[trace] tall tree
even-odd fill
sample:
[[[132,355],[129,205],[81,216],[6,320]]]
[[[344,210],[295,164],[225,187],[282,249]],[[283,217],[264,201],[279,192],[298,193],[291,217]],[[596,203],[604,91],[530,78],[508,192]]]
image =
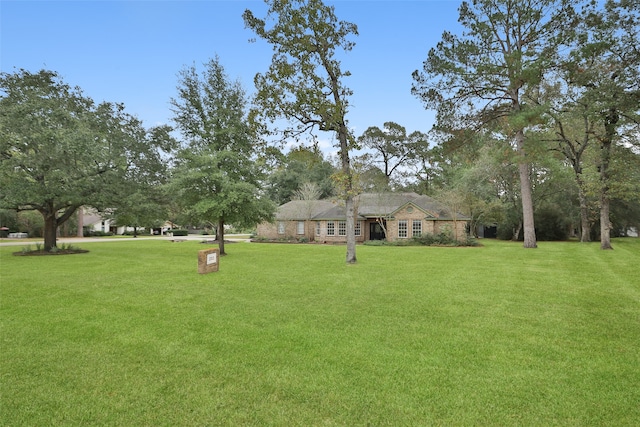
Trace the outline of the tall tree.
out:
[[[424,146],[428,144],[427,136],[417,131],[408,136],[404,127],[394,122],[385,122],[382,129],[375,126],[370,127],[358,138],[358,142],[361,147],[367,148],[373,150],[374,163],[375,162],[380,164],[386,178],[387,187],[391,186],[391,175],[406,166],[413,161],[418,153],[424,152]]]
[[[318,198],[323,199],[332,196],[334,192],[332,177],[336,170],[330,162],[324,159],[323,153],[319,149],[302,146],[291,149],[286,155],[282,154],[272,167],[265,184],[266,192],[273,201],[280,205],[293,199],[297,191],[301,189],[305,184],[315,184],[320,193]]]
[[[0,204],[7,209],[39,211],[44,220],[44,249],[49,251],[56,246],[58,227],[70,219],[79,206],[86,205],[105,205],[117,195],[115,190],[130,165],[127,149],[135,149],[124,142],[130,141],[128,134],[132,117],[124,113],[124,107],[118,104],[104,103],[96,106],[91,99],[83,95],[80,89],[70,87],[53,71],[42,70],[37,73],[21,70],[13,74],[5,73],[0,74],[0,155],[2,159],[0,166]]]
[[[572,97],[574,87],[568,84],[564,85],[559,84],[554,88],[549,88],[548,92],[555,92],[555,96],[548,101],[550,105],[548,113],[552,123],[553,135],[549,138],[554,143],[551,149],[561,153],[571,166],[577,187],[580,215],[580,236],[581,242],[591,242],[591,227],[589,201],[587,185],[585,178],[585,158],[588,153],[587,149],[593,144],[595,124],[588,113],[590,107],[578,99]],[[559,105],[554,104],[559,100]],[[558,90],[561,86],[564,90]]]
[[[265,0],[269,7],[266,19],[259,19],[248,9],[243,14],[245,24],[259,36],[273,46],[274,52],[269,70],[265,73],[256,75],[255,80],[257,91],[256,100],[261,114],[272,121],[283,116],[293,125],[286,134],[298,134],[316,129],[335,133],[338,143],[341,166],[338,182],[346,207],[347,245],[346,263],[356,263],[354,186],[349,153],[355,142],[347,124],[346,116],[352,91],[344,85],[344,79],[351,74],[342,69],[336,50],[350,51],[355,44],[348,37],[357,34],[356,24],[338,20],[334,12],[334,7],[325,5],[321,0]]]
[[[256,160],[261,145],[254,128],[248,124],[246,94],[239,82],[229,80],[217,56],[205,64],[204,72],[200,75],[195,66],[187,67],[181,71],[177,97],[171,100],[174,120],[184,139],[184,145],[178,154],[172,187],[177,198],[193,220],[208,221],[216,225],[221,256],[225,254],[224,237],[224,225],[253,226],[260,221],[270,219],[275,207],[260,191],[261,172],[258,168],[259,164]]]
[[[132,226],[136,236],[138,227],[159,227],[169,219],[169,209],[170,201],[164,186],[168,183],[169,174],[167,157],[175,150],[177,143],[171,135],[172,129],[165,125],[146,130],[142,127],[140,122],[136,119],[131,122],[130,138],[136,139],[126,144],[129,161],[125,179],[121,182],[119,191],[120,197],[107,206],[107,214],[114,219],[117,225],[126,226]]]
[[[421,71],[414,71],[412,92],[424,101],[427,108],[438,109],[438,122],[460,128],[460,123],[451,123],[452,119],[462,118],[465,122],[476,121],[480,126],[497,120],[502,124],[501,131],[512,142],[519,157],[519,171],[525,248],[536,248],[536,243],[530,170],[527,145],[527,129],[537,123],[538,110],[526,99],[537,91],[544,73],[555,65],[559,47],[565,40],[562,32],[571,26],[572,9],[568,0],[474,0],[470,3],[465,1],[460,7],[459,21],[466,29],[461,36],[445,31],[437,47],[431,49]]]
[[[640,43],[640,3],[636,0],[607,0],[603,5],[593,1],[586,5],[581,16],[576,45],[569,57],[563,64],[569,76],[570,83],[582,90],[581,97],[583,104],[589,106],[588,115],[600,124],[592,131],[600,146],[600,158],[598,166],[600,174],[600,240],[602,249],[612,249],[610,237],[611,230],[610,211],[612,173],[611,168],[611,158],[614,146],[619,143],[630,126],[637,127],[640,122]]]

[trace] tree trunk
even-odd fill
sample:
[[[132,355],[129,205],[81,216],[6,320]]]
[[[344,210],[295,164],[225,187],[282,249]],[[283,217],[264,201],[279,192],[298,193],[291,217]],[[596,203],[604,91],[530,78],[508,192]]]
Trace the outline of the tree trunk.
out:
[[[616,133],[616,127],[619,120],[618,111],[614,108],[609,109],[604,117],[605,131],[604,137],[601,141],[601,146],[600,181],[601,186],[600,195],[600,209],[601,249],[606,250],[613,249],[611,245],[610,234],[611,225],[610,221],[609,168],[612,144]]]
[[[57,231],[59,226],[67,221],[75,212],[80,207],[76,205],[67,206],[62,215],[58,217],[57,214],[63,208],[57,208],[50,203],[38,211],[42,214],[44,221],[44,250],[49,251],[56,246],[57,238]]]
[[[602,156],[600,168],[600,179],[601,183],[600,200],[600,235],[601,249],[606,250],[613,249],[611,245],[610,232],[611,227],[610,218],[610,200],[608,179],[609,181],[608,172],[611,144],[611,140],[609,139],[601,143],[601,154]]]
[[[349,154],[348,135],[348,130],[345,124],[341,123],[338,130],[338,136],[340,143],[340,151],[341,165],[344,182],[344,189],[346,216],[347,247],[346,260],[347,264],[352,264],[356,263],[356,252],[355,229],[356,212],[354,201],[353,177],[351,171]]]
[[[519,221],[518,226],[513,229],[512,234],[512,241],[518,241],[520,230],[521,232],[522,226],[522,221]]]
[[[77,237],[84,237],[83,228],[84,227],[83,220],[83,210],[81,206],[78,210],[77,227]]]
[[[346,263],[351,264],[356,263],[355,240],[355,217],[356,215],[353,197],[349,193],[345,199],[346,211],[346,218],[347,246]]]
[[[585,189],[585,184],[582,175],[581,157],[584,149],[587,145],[588,140],[587,138],[578,150],[574,149],[573,144],[567,143],[571,149],[572,156],[567,156],[571,162],[575,177],[578,190],[578,194],[580,211],[580,242],[591,242],[591,228],[589,220],[589,214],[587,193]]]
[[[51,213],[43,213],[44,225],[44,250],[48,252],[52,250],[56,245],[57,230],[58,224],[56,216],[56,212]]]
[[[531,183],[529,172],[529,164],[526,160],[526,154],[524,150],[524,130],[519,130],[516,135],[516,140],[517,150],[521,158],[518,165],[521,191],[521,196],[523,216],[524,248],[537,248],[535,229],[533,202],[532,196]]]
[[[224,219],[219,219],[217,232],[216,233],[216,237],[219,243],[218,242],[220,253],[220,255],[226,255],[225,249],[224,238]]]
[[[600,213],[601,243],[601,249],[605,250],[612,249],[610,237],[610,227],[611,229],[609,210],[609,199],[607,193],[603,191],[600,198],[601,206]]]
[[[581,235],[580,242],[591,242],[591,235],[590,237],[591,229],[589,219],[589,213],[586,195],[581,185],[582,180],[578,178],[578,194],[580,207],[581,227]]]

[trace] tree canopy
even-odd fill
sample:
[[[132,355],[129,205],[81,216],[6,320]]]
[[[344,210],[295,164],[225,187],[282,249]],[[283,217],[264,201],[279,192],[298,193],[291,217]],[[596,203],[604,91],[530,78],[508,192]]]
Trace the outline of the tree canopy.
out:
[[[355,141],[348,127],[346,117],[352,92],[343,81],[351,74],[342,68],[336,51],[349,52],[355,44],[349,37],[357,34],[357,25],[337,19],[334,6],[327,6],[320,0],[267,0],[268,10],[266,19],[257,18],[249,9],[243,13],[245,24],[260,37],[272,45],[274,52],[269,70],[255,77],[257,114],[273,121],[284,116],[293,125],[284,132],[285,137],[297,135],[315,129],[336,134],[341,162],[341,172],[338,176],[338,185],[346,204],[347,263],[356,263],[354,186],[349,153]]]
[[[130,155],[134,152],[149,157],[157,149],[156,141],[142,140],[135,136],[141,132],[141,122],[124,112],[124,106],[107,102],[97,105],[77,88],[69,86],[53,71],[44,70],[34,73],[24,70],[13,73],[2,73],[0,79],[2,94],[0,101],[0,155],[2,159],[0,166],[0,205],[18,211],[37,210],[44,218],[44,249],[49,251],[56,246],[58,227],[69,219],[81,205],[106,206],[121,196],[127,172],[134,166],[143,167]]]
[[[172,183],[172,192],[192,220],[209,221],[217,227],[217,237],[221,255],[225,254],[224,237],[225,223],[240,226],[252,226],[256,223],[271,218],[275,207],[260,190],[262,173],[256,160],[262,145],[254,128],[249,125],[245,92],[239,82],[230,81],[217,56],[205,64],[204,71],[200,74],[195,66],[186,67],[181,71],[177,97],[171,100],[176,125],[183,137],[183,147],[178,153]]]

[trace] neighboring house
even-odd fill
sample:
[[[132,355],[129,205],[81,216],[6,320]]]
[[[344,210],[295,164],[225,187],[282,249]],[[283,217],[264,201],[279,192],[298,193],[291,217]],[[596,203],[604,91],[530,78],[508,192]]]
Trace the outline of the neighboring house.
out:
[[[102,216],[95,209],[87,207],[82,207],[82,219],[83,229],[87,232],[111,233],[114,235],[122,235],[128,232],[133,232],[133,227],[117,226],[113,220]],[[173,229],[178,228],[175,224],[169,221],[166,221],[161,228],[157,228],[153,230],[154,234],[164,234],[169,232]],[[138,228],[138,232],[140,233],[142,229]]]
[[[435,234],[449,230],[458,239],[465,239],[467,225],[470,218],[459,213],[453,213],[443,204],[427,196],[422,196],[415,193],[365,193],[358,196],[355,200],[357,215],[355,229],[356,241],[361,242],[368,240],[387,240],[391,241],[419,236],[426,233]],[[257,237],[269,239],[305,239],[324,243],[337,242],[346,242],[346,215],[344,206],[327,200],[295,200],[278,207],[274,222],[260,224],[257,229]]]
[[[116,227],[112,226],[112,221],[108,219],[103,218],[97,211],[92,208],[85,207],[81,207],[82,213],[82,222],[84,230],[90,232],[98,232],[105,233],[112,232],[116,235]]]

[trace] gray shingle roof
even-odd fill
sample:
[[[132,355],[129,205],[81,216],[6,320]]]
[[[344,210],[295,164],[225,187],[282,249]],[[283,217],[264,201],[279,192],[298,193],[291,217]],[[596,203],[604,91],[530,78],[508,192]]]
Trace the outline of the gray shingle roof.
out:
[[[424,211],[427,216],[442,220],[452,217],[446,205],[428,196],[419,195],[415,193],[364,193],[355,198],[359,220],[374,217],[387,217],[406,205],[411,204]],[[310,201],[292,201],[280,206],[276,215],[276,220],[335,220],[344,219],[346,214],[344,206],[338,203],[327,200],[312,200]],[[458,212],[456,219],[465,221],[471,219]]]
[[[386,216],[390,215],[400,207],[419,196],[418,194],[414,193],[363,193],[358,196],[356,202],[357,200],[358,213],[364,216]]]
[[[332,209],[335,205],[334,203],[328,200],[295,200],[284,204],[279,207],[276,214],[276,220],[305,220],[310,219],[323,212]]]

